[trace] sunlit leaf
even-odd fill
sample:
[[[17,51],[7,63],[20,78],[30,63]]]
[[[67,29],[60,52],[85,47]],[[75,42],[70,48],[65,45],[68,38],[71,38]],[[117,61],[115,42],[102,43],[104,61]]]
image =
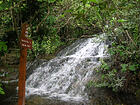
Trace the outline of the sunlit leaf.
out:
[[[71,11],[73,10],[69,9],[64,12],[68,13],[73,12]]]
[[[129,68],[130,71],[135,71],[136,69],[135,65],[130,65]]]
[[[125,72],[127,69],[128,64],[121,64],[122,69],[120,70],[123,72]]]
[[[92,6],[89,4],[84,5],[89,8],[90,7]]]
[[[120,20],[116,20],[121,23],[122,22],[126,22],[128,20],[122,19],[118,19]]]
[[[5,94],[5,93],[1,87],[0,88],[0,94]]]
[[[0,10],[4,10],[11,7],[11,2],[1,2],[0,5]]]
[[[98,4],[102,1],[100,0],[88,0],[88,1]]]
[[[0,1],[0,4],[4,3],[2,2],[4,1]]]
[[[103,80],[105,77],[105,75],[103,73],[101,77]]]

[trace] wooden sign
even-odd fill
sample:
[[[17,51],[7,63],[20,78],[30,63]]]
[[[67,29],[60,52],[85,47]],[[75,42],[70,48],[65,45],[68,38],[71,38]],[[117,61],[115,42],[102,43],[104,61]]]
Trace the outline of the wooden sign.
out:
[[[32,49],[32,40],[25,38],[21,38],[21,42],[20,40],[21,44],[22,49],[23,48]]]
[[[28,25],[29,24],[25,23],[22,25],[22,29],[20,39],[20,44],[21,48],[20,53],[20,62],[19,71],[19,75],[18,88],[19,86],[18,91],[18,105],[25,105],[25,88],[26,74],[26,64],[27,60],[26,62],[27,58],[27,49],[31,49],[32,47],[32,40],[28,39]]]

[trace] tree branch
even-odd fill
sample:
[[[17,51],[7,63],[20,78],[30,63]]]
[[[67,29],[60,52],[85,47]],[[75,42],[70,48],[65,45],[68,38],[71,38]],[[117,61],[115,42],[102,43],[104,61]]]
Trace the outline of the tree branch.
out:
[[[57,33],[59,32],[61,28],[68,24],[69,22],[72,18],[71,16],[69,19],[68,17],[68,19],[65,23],[64,25],[63,23],[63,25],[59,27]]]
[[[37,32],[40,26],[48,17],[50,13],[50,10],[48,6],[48,12],[46,17],[37,25],[36,32]]]

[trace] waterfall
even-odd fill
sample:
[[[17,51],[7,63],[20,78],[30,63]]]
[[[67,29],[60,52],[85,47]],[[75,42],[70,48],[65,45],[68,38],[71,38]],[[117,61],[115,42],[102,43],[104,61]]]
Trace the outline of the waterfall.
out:
[[[34,95],[38,95],[45,96],[51,98],[56,98],[61,100],[70,101],[68,100],[81,101],[89,99],[85,91],[86,86],[85,86],[88,82],[95,74],[96,73],[94,69],[95,68],[100,65],[100,58],[103,58],[107,56],[106,51],[107,46],[106,42],[107,41],[102,39],[106,37],[104,35],[100,35],[100,37],[89,38],[81,39],[78,40],[68,47],[62,50],[57,56],[57,57],[47,62],[42,63],[39,67],[36,68],[33,72],[28,78],[26,82],[26,96]]]

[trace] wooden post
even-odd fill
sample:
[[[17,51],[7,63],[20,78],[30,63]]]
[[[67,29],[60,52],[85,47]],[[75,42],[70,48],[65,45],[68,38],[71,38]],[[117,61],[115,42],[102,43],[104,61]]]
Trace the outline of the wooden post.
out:
[[[25,105],[25,88],[26,74],[26,61],[27,53],[27,49],[23,48],[22,47],[20,54],[21,54],[20,57],[20,65],[19,69],[20,67],[19,74],[19,80],[18,85],[19,87],[18,92],[18,97],[19,97],[18,101],[18,105]]]
[[[27,48],[22,47],[21,42],[21,38],[26,38],[26,33],[28,26],[28,24],[24,23],[22,26],[22,30],[20,38],[20,43],[21,47],[20,54],[20,62],[19,71],[19,75],[18,88],[19,86],[18,91],[18,105],[25,105],[25,88],[26,74],[26,67],[27,53]]]

